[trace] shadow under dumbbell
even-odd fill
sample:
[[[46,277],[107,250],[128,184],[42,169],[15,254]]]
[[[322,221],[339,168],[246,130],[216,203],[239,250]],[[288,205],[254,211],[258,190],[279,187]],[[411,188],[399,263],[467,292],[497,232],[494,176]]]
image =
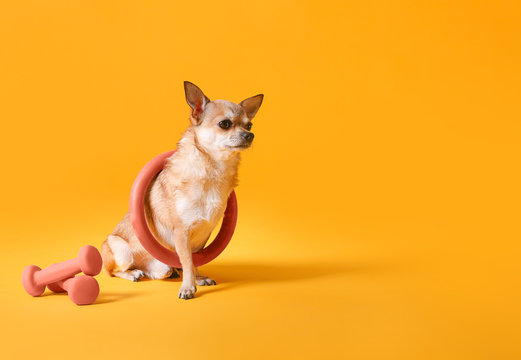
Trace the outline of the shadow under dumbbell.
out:
[[[92,305],[103,304],[114,302],[121,300],[139,296],[139,294],[137,293],[124,293],[104,292],[102,291],[97,299]]]

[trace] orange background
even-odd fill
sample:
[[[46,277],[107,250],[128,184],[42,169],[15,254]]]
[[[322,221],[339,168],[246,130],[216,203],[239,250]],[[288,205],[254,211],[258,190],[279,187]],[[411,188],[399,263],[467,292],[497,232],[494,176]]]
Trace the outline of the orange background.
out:
[[[507,1],[261,1],[197,1],[0,1],[0,151],[2,163],[0,225],[1,351],[7,358],[73,356],[77,358],[139,358],[314,359],[328,356],[357,359],[517,359],[521,358],[520,264],[520,162],[521,4]],[[263,91],[266,99],[254,123],[255,145],[244,157],[240,175],[238,229],[227,251],[201,271],[217,280],[218,287],[200,288],[194,301],[177,300],[178,281],[130,282],[98,275],[102,292],[96,304],[78,308],[62,294],[31,299],[20,286],[20,272],[28,263],[43,266],[73,257],[82,244],[100,245],[127,210],[130,186],[139,169],[156,154],[172,149],[188,122],[182,80],[197,83],[209,97],[237,101]]]

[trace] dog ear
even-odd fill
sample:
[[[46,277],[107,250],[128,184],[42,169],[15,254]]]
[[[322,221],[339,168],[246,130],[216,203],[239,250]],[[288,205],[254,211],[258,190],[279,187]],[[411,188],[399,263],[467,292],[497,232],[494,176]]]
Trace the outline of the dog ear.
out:
[[[184,85],[186,100],[189,106],[191,107],[192,111],[191,115],[191,119],[194,125],[198,123],[200,119],[199,118],[205,107],[210,101],[198,87],[194,84],[188,81],[184,81]]]
[[[246,113],[247,117],[251,120],[256,114],[262,103],[264,94],[259,94],[254,96],[253,96],[246,99],[242,101],[239,105],[243,108]]]

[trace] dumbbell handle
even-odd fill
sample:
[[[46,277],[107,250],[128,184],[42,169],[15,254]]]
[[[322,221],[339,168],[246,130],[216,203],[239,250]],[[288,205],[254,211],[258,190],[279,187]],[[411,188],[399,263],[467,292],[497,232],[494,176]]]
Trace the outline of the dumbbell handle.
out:
[[[53,264],[35,274],[35,281],[39,284],[48,284],[57,282],[65,278],[65,279],[75,275],[81,271],[79,264],[79,259],[75,258],[59,263]]]
[[[70,286],[72,281],[74,281],[75,277],[72,277],[70,278],[58,281],[57,284],[59,286],[64,289],[64,290],[68,292],[69,290],[69,286]]]

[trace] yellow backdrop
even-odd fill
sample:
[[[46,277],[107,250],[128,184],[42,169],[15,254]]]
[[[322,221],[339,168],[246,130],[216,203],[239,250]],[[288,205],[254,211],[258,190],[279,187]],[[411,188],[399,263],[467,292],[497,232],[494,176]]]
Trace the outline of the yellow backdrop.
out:
[[[520,265],[520,118],[521,5],[514,1],[78,1],[0,1],[0,72],[1,166],[0,251],[1,351],[8,359],[76,354],[77,358],[290,359],[344,358],[361,359],[517,359],[521,358]],[[127,210],[129,189],[138,170],[155,155],[173,148],[188,123],[182,81],[196,82],[210,98],[237,101],[261,92],[266,99],[254,123],[255,145],[244,157],[240,175],[238,229],[226,252],[201,270],[218,281],[217,287],[200,288],[194,301],[177,300],[178,281],[148,281],[134,283],[98,275],[102,293],[94,306],[77,307],[63,295],[27,296],[20,285],[21,270],[28,264],[43,266],[73,257],[83,244],[99,246]]]

